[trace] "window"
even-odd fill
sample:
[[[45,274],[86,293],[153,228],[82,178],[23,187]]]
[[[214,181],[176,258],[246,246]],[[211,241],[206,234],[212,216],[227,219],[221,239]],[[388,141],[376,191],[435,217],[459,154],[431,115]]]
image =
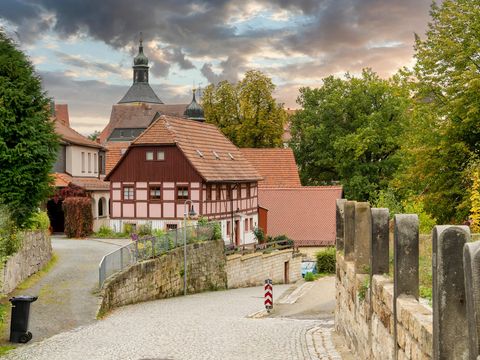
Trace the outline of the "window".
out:
[[[226,198],[227,200],[231,200],[232,194],[232,190],[230,185],[228,185],[226,191]]]
[[[104,198],[100,198],[99,202],[98,203],[98,217],[100,217],[104,216],[104,204],[105,200]]]
[[[206,199],[207,201],[211,201],[212,199],[212,187],[211,185],[207,185],[206,192]]]
[[[166,229],[169,230],[176,230],[177,228],[177,224],[166,224]]]
[[[100,174],[104,174],[104,164],[103,166],[104,156],[101,154],[99,154],[99,172]]]
[[[146,160],[149,161],[153,161],[154,157],[154,155],[153,151],[146,151]]]
[[[250,228],[253,232],[254,229],[253,218],[250,218]]]
[[[82,169],[82,173],[86,172],[85,171],[85,153],[83,152],[81,152],[81,157]]]
[[[88,153],[88,173],[91,173],[92,172],[91,165],[91,153]]]
[[[134,190],[133,186],[125,186],[123,189],[123,200],[134,200]]]
[[[221,200],[221,187],[220,185],[216,185],[216,200]]]
[[[160,200],[161,198],[161,187],[159,186],[154,186],[149,188],[149,199],[152,200]]]
[[[244,231],[247,232],[249,231],[249,219],[245,219]]]
[[[94,161],[94,173],[97,173],[98,172],[98,168],[97,155],[95,152],[93,157]]]
[[[250,183],[247,183],[246,186],[246,197],[249,198],[251,197],[251,188]]]
[[[162,161],[165,159],[165,155],[164,151],[157,151],[157,160]]]
[[[185,200],[189,199],[189,193],[188,186],[177,186],[177,200]]]
[[[230,236],[231,232],[231,225],[230,221],[227,221],[226,228],[226,235],[229,236]]]

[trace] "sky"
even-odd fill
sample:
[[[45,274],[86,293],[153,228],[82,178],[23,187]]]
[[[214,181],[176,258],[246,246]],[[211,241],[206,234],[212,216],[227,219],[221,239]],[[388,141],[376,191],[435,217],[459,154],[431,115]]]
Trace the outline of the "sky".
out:
[[[277,100],[287,108],[297,108],[298,89],[305,86],[320,87],[323,78],[331,75],[342,76],[346,73],[359,74],[367,66],[386,78],[404,66],[410,67],[414,64],[413,51],[414,34],[424,35],[429,18],[430,0],[218,0],[204,1],[158,0],[0,0],[0,26],[30,58],[42,80],[44,89],[58,103],[68,103],[72,127],[85,134],[103,129],[109,119],[112,105],[119,101],[132,83],[132,62],[137,50],[141,32],[144,40],[144,51],[150,61],[150,84],[164,103],[188,103],[191,99],[191,87],[203,87],[221,80],[238,81],[248,69],[257,69],[269,75],[277,87],[274,94]]]

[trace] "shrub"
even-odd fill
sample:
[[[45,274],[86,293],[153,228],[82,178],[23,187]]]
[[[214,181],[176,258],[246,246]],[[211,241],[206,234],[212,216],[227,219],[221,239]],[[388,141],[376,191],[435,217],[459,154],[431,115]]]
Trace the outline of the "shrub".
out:
[[[130,235],[135,232],[135,228],[134,224],[128,223],[124,223],[123,226],[123,233],[129,235]]]
[[[0,257],[8,256],[13,254],[18,251],[21,245],[21,240],[22,240],[15,223],[10,213],[6,207],[0,207]]]
[[[40,211],[33,213],[31,217],[28,220],[26,224],[26,228],[29,230],[48,230],[50,226],[50,221],[48,215],[45,211]]]
[[[317,269],[319,273],[335,273],[336,261],[336,249],[333,247],[329,247],[324,250],[320,251],[316,254],[317,262]]]
[[[304,277],[305,281],[310,282],[315,280],[315,277],[313,273],[311,272],[307,272]]]
[[[104,238],[114,237],[115,235],[114,231],[110,228],[107,226],[102,225],[97,233],[95,234],[97,237]]]
[[[138,226],[138,228],[137,232],[139,236],[152,235],[152,231],[150,222],[145,224],[142,224]]]
[[[263,243],[267,241],[267,239],[264,232],[261,228],[255,228],[253,231],[255,237],[258,243]]]
[[[87,197],[68,197],[63,202],[63,207],[65,218],[65,234],[69,237],[77,237],[75,238],[86,237],[92,233],[93,225],[93,218],[91,206],[91,199]]]
[[[222,234],[221,227],[219,222],[215,222],[213,228],[213,240],[221,240],[222,238]]]

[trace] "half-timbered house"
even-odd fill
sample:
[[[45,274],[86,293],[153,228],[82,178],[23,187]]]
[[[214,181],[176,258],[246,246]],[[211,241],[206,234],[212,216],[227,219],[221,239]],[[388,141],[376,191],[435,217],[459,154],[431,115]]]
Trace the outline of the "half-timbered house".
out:
[[[223,239],[227,242],[237,244],[250,243],[256,241],[252,230],[258,226],[258,181],[262,179],[256,170],[243,155],[214,125],[198,121],[166,115],[158,115],[155,121],[139,136],[133,141],[106,178],[110,182],[111,202],[111,226],[118,231],[122,229],[125,223],[136,224],[150,223],[152,228],[170,229],[182,226],[185,210],[190,210],[192,205],[198,216],[221,222]]]

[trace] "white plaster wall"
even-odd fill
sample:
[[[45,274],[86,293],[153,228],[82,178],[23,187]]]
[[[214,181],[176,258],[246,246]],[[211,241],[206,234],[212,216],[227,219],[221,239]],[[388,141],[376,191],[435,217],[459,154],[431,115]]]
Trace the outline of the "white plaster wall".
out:
[[[84,147],[75,145],[67,146],[66,156],[67,160],[66,168],[68,173],[73,176],[84,177],[98,177],[98,149],[88,147]],[[85,172],[82,172],[82,152],[86,153],[85,154]],[[88,153],[91,157],[91,172],[88,172]],[[97,161],[95,163],[95,158],[94,154],[96,154]]]

